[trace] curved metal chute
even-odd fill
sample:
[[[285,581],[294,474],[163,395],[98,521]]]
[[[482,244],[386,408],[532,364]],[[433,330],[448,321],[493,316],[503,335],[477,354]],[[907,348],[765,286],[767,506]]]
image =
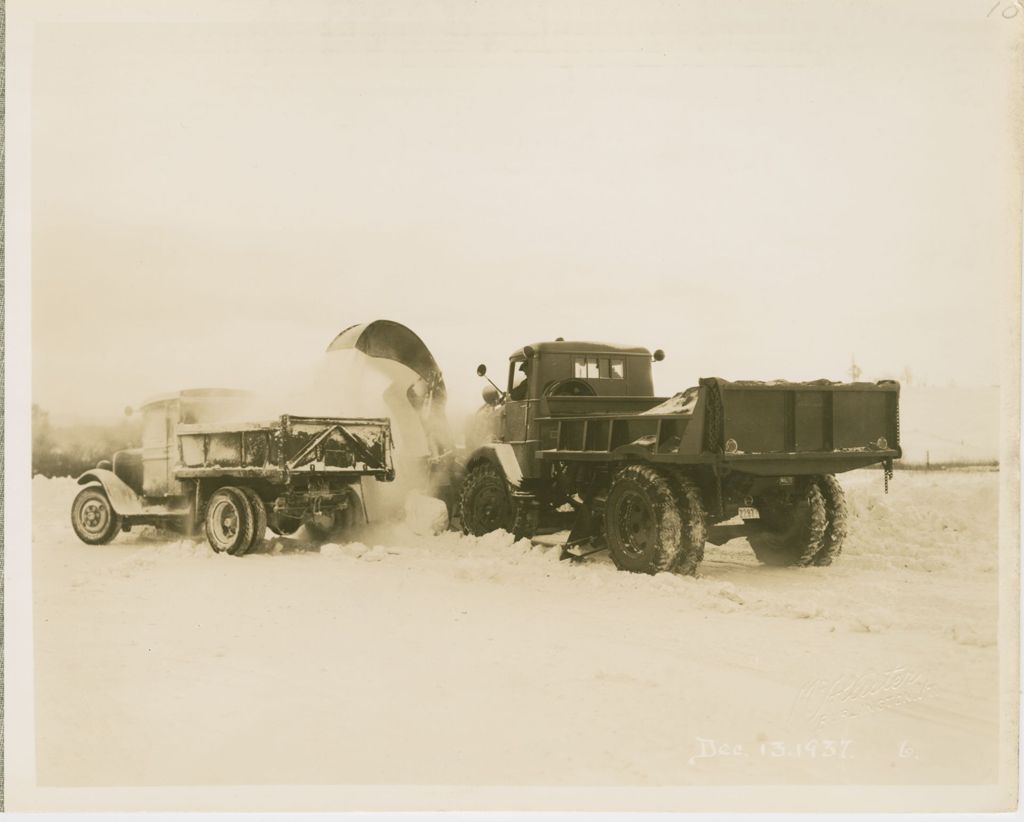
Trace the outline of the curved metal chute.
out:
[[[327,352],[356,349],[372,357],[392,360],[409,368],[420,377],[409,389],[407,396],[411,405],[418,411],[431,448],[433,461],[449,460],[453,454],[454,442],[445,409],[447,395],[442,373],[429,349],[414,332],[402,324],[388,320],[376,320],[371,322],[351,326],[340,332],[327,348]]]
[[[429,384],[437,384],[444,391],[442,374],[434,358],[421,339],[405,325],[389,320],[378,320],[351,326],[340,332],[328,347],[327,351],[357,349],[372,357],[385,358],[398,362],[410,368]]]

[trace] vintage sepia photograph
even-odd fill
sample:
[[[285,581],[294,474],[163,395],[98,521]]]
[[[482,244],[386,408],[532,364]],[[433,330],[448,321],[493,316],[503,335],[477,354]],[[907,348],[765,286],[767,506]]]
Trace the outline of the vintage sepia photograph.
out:
[[[4,694],[5,811],[623,811],[1010,812],[1018,806],[1020,311],[1024,6],[1017,0],[808,0],[474,1],[9,0],[6,11]]]

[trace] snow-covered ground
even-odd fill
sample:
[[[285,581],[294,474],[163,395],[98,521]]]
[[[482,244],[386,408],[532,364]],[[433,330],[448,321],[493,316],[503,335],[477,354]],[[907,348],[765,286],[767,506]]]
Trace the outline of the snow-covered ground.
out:
[[[409,524],[379,525],[357,544],[317,548],[301,539],[275,539],[265,552],[235,559],[145,528],[122,535],[108,547],[79,544],[68,523],[74,481],[36,478],[33,483],[37,766],[40,785],[315,784],[674,785],[724,783],[972,783],[994,779],[997,765],[997,473],[899,473],[884,497],[880,472],[862,471],[845,477],[851,506],[851,536],[837,565],[826,569],[777,569],[758,566],[744,540],[709,548],[698,578],[618,573],[603,554],[577,565],[559,561],[557,548],[495,534],[477,540],[452,533],[418,536]]]

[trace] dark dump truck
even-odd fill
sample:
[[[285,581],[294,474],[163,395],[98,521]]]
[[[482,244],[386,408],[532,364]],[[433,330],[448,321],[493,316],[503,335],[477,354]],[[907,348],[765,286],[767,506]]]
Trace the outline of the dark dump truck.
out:
[[[463,531],[479,535],[502,527],[518,536],[531,536],[556,510],[575,510],[575,522],[567,546],[571,555],[588,541],[595,550],[606,546],[618,568],[639,572],[676,571],[692,575],[702,559],[706,541],[720,544],[742,534],[765,565],[829,566],[841,550],[846,531],[846,504],[836,474],[881,463],[888,483],[894,460],[899,458],[899,383],[774,382],[732,381],[711,377],[672,397],[654,397],[651,364],[664,358],[661,350],[559,340],[526,346],[511,355],[505,387],[484,386],[485,406],[478,412],[468,437],[458,505]]]
[[[277,534],[292,534],[302,526],[317,540],[339,537],[366,518],[358,488],[362,477],[371,476],[380,481],[394,480],[391,427],[388,419],[311,417],[284,414],[264,422],[240,422],[251,399],[246,392],[221,389],[192,389],[156,398],[142,405],[142,448],[120,451],[76,480],[85,487],[72,503],[71,520],[76,534],[87,544],[103,544],[136,525],[170,526],[191,535],[202,525],[209,544],[216,551],[242,556],[262,543],[268,527]]]

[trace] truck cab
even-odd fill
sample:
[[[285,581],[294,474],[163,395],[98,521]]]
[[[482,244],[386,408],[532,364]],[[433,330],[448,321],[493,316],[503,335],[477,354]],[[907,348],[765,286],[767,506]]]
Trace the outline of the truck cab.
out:
[[[181,484],[174,476],[174,471],[181,463],[176,429],[179,423],[221,422],[238,418],[251,396],[250,392],[228,389],[189,389],[154,397],[142,403],[142,448],[115,453],[113,462],[115,473],[140,495],[150,498],[180,496],[183,492]]]
[[[485,388],[484,397],[487,406],[479,413],[475,422],[476,433],[467,444],[473,447],[488,442],[508,444],[525,478],[540,477],[541,467],[535,453],[542,447],[537,419],[568,414],[598,414],[646,410],[662,401],[653,392],[652,362],[663,359],[663,353],[642,347],[559,339],[525,346],[510,354],[506,380],[503,385]],[[477,373],[487,373],[482,365]]]
[[[622,346],[600,343],[557,340],[524,346],[509,357],[508,388],[510,395],[518,389],[524,378],[527,386],[521,401],[535,401],[552,396],[653,396],[653,386],[651,369],[652,355],[647,348]]]

